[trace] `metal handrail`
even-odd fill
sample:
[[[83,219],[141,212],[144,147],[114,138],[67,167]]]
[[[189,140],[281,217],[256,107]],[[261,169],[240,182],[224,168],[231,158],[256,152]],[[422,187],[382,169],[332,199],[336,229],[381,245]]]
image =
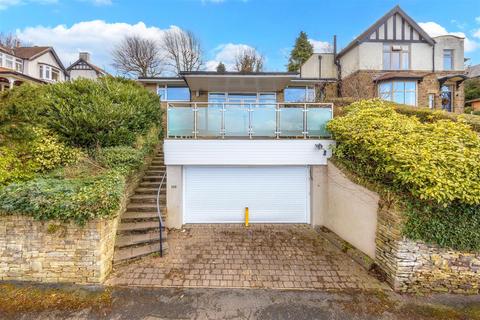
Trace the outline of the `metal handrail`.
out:
[[[163,239],[162,235],[163,221],[161,214],[160,203],[160,195],[162,187],[166,177],[166,170],[165,173],[164,173],[158,189],[157,192],[156,202],[157,206],[157,212],[159,220],[159,224],[160,248],[160,256],[163,257]]]

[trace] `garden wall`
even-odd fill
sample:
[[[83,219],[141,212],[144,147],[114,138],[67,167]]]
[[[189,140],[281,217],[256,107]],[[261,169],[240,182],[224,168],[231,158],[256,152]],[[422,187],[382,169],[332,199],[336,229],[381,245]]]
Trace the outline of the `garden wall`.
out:
[[[87,222],[83,227],[73,223],[63,223],[54,221],[42,222],[28,216],[14,215],[10,216],[0,216],[0,280],[13,280],[47,282],[61,282],[83,284],[101,284],[111,270],[117,224],[117,218],[106,220],[95,220]]]
[[[398,208],[381,198],[375,193],[352,181],[332,163],[328,163],[328,211],[324,220],[324,226],[334,232],[357,249],[371,257],[384,274],[387,282],[398,292],[446,292],[472,294],[480,294],[480,252],[472,253],[443,249],[437,246],[407,239],[402,235],[403,218]],[[371,238],[372,217],[376,217],[376,231]],[[369,252],[373,244],[374,256]],[[363,232],[365,239],[360,239]]]
[[[404,292],[446,292],[472,294],[480,294],[480,253],[470,253],[440,248],[437,246],[407,239],[401,235],[402,218],[398,211],[382,201],[379,207],[378,218],[376,257],[376,263],[386,274],[388,283],[397,291]]]

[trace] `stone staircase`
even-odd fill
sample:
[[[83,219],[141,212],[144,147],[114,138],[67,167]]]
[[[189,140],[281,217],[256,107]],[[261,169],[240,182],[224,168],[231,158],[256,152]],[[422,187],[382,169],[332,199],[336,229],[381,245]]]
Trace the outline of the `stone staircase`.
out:
[[[160,231],[156,200],[158,189],[166,169],[164,162],[163,149],[157,149],[156,154],[138,186],[129,200],[126,211],[122,216],[118,226],[114,256],[114,264],[118,264],[129,260],[138,258],[153,253],[160,253]],[[166,220],[165,212],[166,202],[166,177],[160,193],[160,204],[164,225]],[[163,254],[165,255],[168,249],[168,245],[166,241],[167,231],[163,226],[162,231]]]

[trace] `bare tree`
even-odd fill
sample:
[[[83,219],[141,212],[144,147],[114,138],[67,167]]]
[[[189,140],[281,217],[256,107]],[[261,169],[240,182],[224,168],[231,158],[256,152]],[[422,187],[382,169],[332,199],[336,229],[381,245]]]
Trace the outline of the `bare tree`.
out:
[[[163,60],[161,54],[161,49],[156,41],[135,35],[136,36],[126,36],[116,47],[112,52],[113,60],[113,66],[116,70],[125,75],[140,77],[154,77],[160,75],[163,70]]]
[[[259,72],[263,71],[264,57],[256,49],[252,48],[246,48],[239,51],[235,57],[235,65],[234,67],[236,71],[241,72]]]
[[[15,35],[11,33],[0,33],[0,46],[2,46],[8,48],[13,48],[22,45],[22,43],[19,38]]]
[[[203,65],[201,44],[197,37],[190,31],[187,31],[175,28],[165,32],[162,43],[166,58],[166,64],[170,66],[176,74],[178,74],[183,71],[198,71]]]

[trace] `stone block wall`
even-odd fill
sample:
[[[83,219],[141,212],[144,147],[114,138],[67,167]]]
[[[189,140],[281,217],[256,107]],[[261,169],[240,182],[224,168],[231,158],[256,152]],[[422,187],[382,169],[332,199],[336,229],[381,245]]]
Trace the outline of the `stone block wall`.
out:
[[[386,275],[387,282],[398,292],[421,292],[425,293],[432,292],[446,292],[468,294],[480,294],[480,252],[470,253],[440,248],[437,246],[407,239],[401,235],[402,221],[401,215],[397,209],[381,200],[379,206],[376,244],[376,263]]]
[[[87,222],[85,226],[80,226],[74,223],[64,223],[56,221],[41,222],[28,216],[12,215],[10,216],[0,216],[0,280],[14,280],[56,283],[99,284],[103,282],[111,270],[118,218],[106,220],[95,220]]]

